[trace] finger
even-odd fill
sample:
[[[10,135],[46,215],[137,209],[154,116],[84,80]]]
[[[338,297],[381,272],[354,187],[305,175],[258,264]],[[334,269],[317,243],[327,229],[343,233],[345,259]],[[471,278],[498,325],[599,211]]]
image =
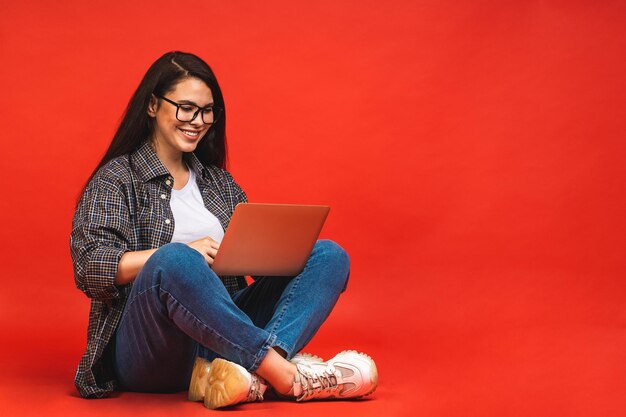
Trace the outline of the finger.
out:
[[[217,254],[217,249],[211,248],[207,253],[211,258],[215,258],[215,257]]]

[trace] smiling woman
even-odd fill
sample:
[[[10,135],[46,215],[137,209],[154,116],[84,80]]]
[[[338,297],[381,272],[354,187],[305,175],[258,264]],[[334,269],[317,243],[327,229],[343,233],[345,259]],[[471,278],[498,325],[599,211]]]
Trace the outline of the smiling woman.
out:
[[[372,394],[379,382],[375,363],[367,354],[344,350],[326,362],[314,356],[298,354],[318,330],[345,289],[349,273],[349,257],[339,245],[329,240],[317,241],[303,272],[294,277],[258,277],[249,287],[244,277],[218,276],[210,269],[236,205],[248,201],[244,192],[224,168],[226,156],[224,99],[214,74],[206,63],[191,53],[171,52],[158,59],[149,69],[132,98],[113,141],[85,187],[74,216],[70,243],[77,287],[92,299],[87,349],[79,365],[75,382],[82,397],[104,397],[117,389],[152,392],[169,392],[189,389],[189,398],[213,409],[261,399],[269,385],[281,396],[299,401],[315,399],[350,399]]]
[[[211,90],[205,82],[197,78],[189,77],[179,81],[169,93],[170,99],[164,97],[152,95],[147,113],[154,121],[153,143],[156,154],[174,178],[174,184],[178,184],[178,190],[188,182],[189,171],[178,163],[182,154],[192,152],[213,123],[212,109],[213,105],[213,96]],[[194,103],[206,103],[200,107]],[[166,105],[161,105],[164,101]],[[201,117],[197,116],[202,113]]]

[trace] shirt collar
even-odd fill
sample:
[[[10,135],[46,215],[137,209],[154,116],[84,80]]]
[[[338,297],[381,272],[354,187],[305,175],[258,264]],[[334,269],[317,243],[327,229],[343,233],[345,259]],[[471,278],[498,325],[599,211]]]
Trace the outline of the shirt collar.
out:
[[[189,153],[184,153],[183,157],[184,160],[190,168],[195,172],[196,176],[202,178],[200,179],[207,180],[209,177],[209,170],[204,166],[193,152]]]
[[[132,155],[137,171],[143,182],[147,182],[155,178],[166,176],[170,176],[169,172],[158,157],[149,141],[145,141]],[[193,169],[196,175],[206,180],[208,176],[207,170],[193,153],[185,153],[183,157],[185,161],[191,169]]]

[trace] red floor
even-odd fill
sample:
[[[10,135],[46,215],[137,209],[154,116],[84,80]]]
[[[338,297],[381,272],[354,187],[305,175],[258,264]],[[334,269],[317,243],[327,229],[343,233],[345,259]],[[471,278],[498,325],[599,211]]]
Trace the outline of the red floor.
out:
[[[626,412],[626,317],[617,283],[607,280],[543,275],[526,278],[522,284],[520,273],[498,276],[500,283],[473,280],[469,273],[465,285],[453,275],[425,278],[414,284],[415,295],[398,295],[395,303],[372,302],[377,297],[367,297],[370,290],[353,282],[353,291],[342,298],[334,313],[307,350],[328,357],[341,348],[356,348],[370,353],[379,365],[380,387],[372,397],[363,401],[298,404],[277,401],[243,405],[228,411],[250,415],[290,416],[295,415],[402,416],[623,416]],[[42,318],[48,327],[41,329],[4,326],[2,366],[0,376],[0,416],[152,415],[205,415],[211,412],[198,403],[187,403],[184,393],[165,395],[125,393],[106,400],[85,400],[78,398],[72,383],[74,368],[82,349],[84,328],[80,328],[86,301],[77,293],[63,296],[60,289],[57,295],[69,309],[54,311]],[[50,331],[54,322],[63,333],[56,336]],[[391,296],[391,290],[382,290],[380,301]],[[455,288],[446,288],[451,279],[458,280]],[[448,298],[444,306],[436,300],[443,296]],[[27,309],[21,309],[23,318],[29,318]]]

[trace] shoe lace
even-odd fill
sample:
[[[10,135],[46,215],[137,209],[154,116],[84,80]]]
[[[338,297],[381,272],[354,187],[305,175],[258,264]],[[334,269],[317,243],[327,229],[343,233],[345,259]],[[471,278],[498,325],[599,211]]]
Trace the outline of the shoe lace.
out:
[[[249,393],[246,402],[264,401],[263,394],[262,385],[267,385],[266,381],[256,374],[252,374],[252,381]]]
[[[302,390],[301,394],[297,397],[296,401],[305,401],[317,397],[326,397],[331,395],[340,388],[338,383],[337,372],[332,364],[328,364],[323,370],[314,370],[309,366],[302,364],[298,364],[297,367],[298,368],[299,380]]]

